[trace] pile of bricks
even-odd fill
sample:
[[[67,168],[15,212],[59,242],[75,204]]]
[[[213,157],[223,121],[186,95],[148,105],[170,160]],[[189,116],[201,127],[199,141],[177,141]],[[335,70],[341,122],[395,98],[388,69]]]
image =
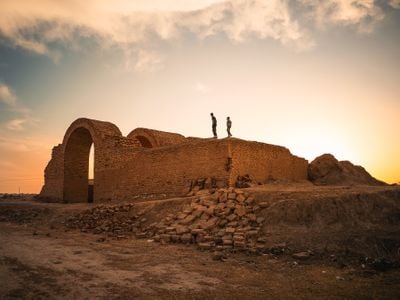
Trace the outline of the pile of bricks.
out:
[[[184,207],[182,211],[176,214],[169,214],[158,223],[154,223],[145,228],[142,232],[138,231],[135,236],[151,238],[155,241],[165,243],[170,242],[192,244],[196,244],[200,249],[207,250],[242,250],[254,252],[262,252],[265,248],[265,239],[260,237],[260,231],[264,218],[256,215],[260,210],[268,204],[264,203],[255,204],[254,199],[242,190],[230,188],[228,189],[220,189],[211,193],[207,189],[197,192],[195,199],[189,204]]]
[[[244,190],[231,188],[223,189],[199,190],[189,203],[184,205],[180,211],[166,214],[161,220],[150,224],[147,214],[151,209],[138,211],[134,204],[111,205],[103,204],[68,218],[65,223],[66,227],[79,229],[84,232],[107,235],[108,237],[121,238],[132,236],[162,243],[176,243],[193,244],[203,250],[217,250],[243,251],[255,253],[267,251],[265,244],[266,240],[259,235],[264,219],[259,213],[268,203],[262,202],[257,204]]]

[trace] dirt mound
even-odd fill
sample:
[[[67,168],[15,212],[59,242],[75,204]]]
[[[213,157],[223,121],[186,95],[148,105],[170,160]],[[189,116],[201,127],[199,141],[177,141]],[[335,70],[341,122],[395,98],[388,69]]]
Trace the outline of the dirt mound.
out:
[[[340,185],[342,184],[347,185],[354,184],[377,185],[384,185],[385,183],[376,179],[369,174],[363,167],[354,165],[348,161],[338,161],[332,154],[323,154],[310,163],[308,169],[308,176],[311,181],[317,184]]]
[[[336,259],[340,253],[342,262],[357,262],[371,257],[379,259],[384,258],[394,262],[400,266],[400,190],[381,187],[366,187],[363,193],[348,187],[348,191],[326,187],[332,191],[324,195],[317,192],[301,194],[287,193],[280,193],[271,197],[264,194],[254,195],[255,201],[263,200],[268,205],[259,215],[265,219],[261,233],[266,237],[266,247],[279,243],[286,243],[293,252],[311,250],[319,255],[324,256],[335,254]]]
[[[399,226],[400,222],[400,190],[388,190],[376,192],[358,192],[341,194],[326,196],[318,196],[307,195],[302,199],[299,197],[289,195],[283,199],[276,199],[264,200],[267,207],[264,211],[262,215],[265,219],[264,225],[291,226],[305,226],[308,228],[314,228],[330,230],[335,228],[339,230],[361,228],[367,229],[376,226]],[[261,195],[255,195],[256,199],[264,197]]]

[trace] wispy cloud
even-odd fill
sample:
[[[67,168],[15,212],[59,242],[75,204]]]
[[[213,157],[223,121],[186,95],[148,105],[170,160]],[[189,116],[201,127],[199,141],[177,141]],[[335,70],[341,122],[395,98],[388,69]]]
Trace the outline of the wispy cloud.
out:
[[[177,0],[137,1],[118,0],[110,2],[106,1],[55,1],[3,0],[0,4],[0,33],[11,45],[29,50],[39,54],[45,54],[57,59],[60,54],[50,46],[59,42],[73,48],[80,48],[79,39],[83,37],[93,39],[102,47],[118,46],[130,53],[130,66],[137,70],[144,70],[146,65],[160,65],[161,58],[156,53],[156,49],[149,50],[148,46],[152,40],[175,40],[183,37],[185,33],[191,33],[202,39],[212,35],[223,34],[234,43],[241,43],[251,38],[277,40],[283,45],[292,47],[297,50],[308,49],[314,47],[313,30],[303,23],[304,18],[311,18],[318,29],[328,26],[355,26],[361,31],[371,31],[374,24],[384,18],[384,14],[377,1],[371,0],[236,0],[225,1],[211,0],[206,1],[196,0],[181,1]],[[395,8],[400,6],[398,0],[389,0],[389,4]]]
[[[21,131],[25,129],[27,125],[30,125],[38,123],[36,119],[32,117],[32,114],[29,108],[19,102],[13,90],[7,85],[3,83],[0,83],[0,103],[6,108],[1,111],[8,116],[12,115],[13,117],[4,123],[3,127],[9,130],[16,131]]]
[[[7,85],[3,83],[0,83],[0,103],[2,103],[6,108],[9,111],[21,114],[26,115],[30,114],[30,110],[25,106],[19,102],[17,101],[17,97],[14,91]]]
[[[24,124],[27,123],[28,119],[14,119],[10,121],[8,121],[5,125],[5,127],[10,130],[20,131],[24,130]]]
[[[400,0],[389,0],[389,5],[393,7],[393,8],[400,9]]]
[[[138,50],[136,54],[137,54],[135,62],[134,69],[138,71],[147,72],[155,71],[162,67],[163,60],[163,56],[155,51],[141,49],[139,50]]]
[[[16,105],[16,99],[15,95],[7,85],[0,83],[0,102],[10,107],[15,107]]]
[[[384,17],[383,11],[376,1],[372,0],[301,0],[303,5],[309,8],[311,16],[318,28],[325,28],[329,26],[355,26],[360,31],[365,32],[369,32],[373,30],[376,23],[382,20]]]
[[[24,48],[39,54],[54,55],[49,45],[58,42],[62,42],[72,47],[78,47],[77,40],[81,37],[91,37],[104,47],[117,45],[124,49],[131,45],[145,44],[152,39],[168,40],[180,38],[186,31],[196,35],[201,39],[211,35],[224,34],[234,42],[242,42],[251,37],[264,39],[269,38],[275,39],[286,45],[291,44],[302,48],[309,47],[312,43],[306,31],[302,29],[290,13],[287,1],[279,0],[258,0],[248,1],[244,0],[224,1],[189,1],[186,5],[181,1],[167,1],[177,10],[173,11],[165,9],[166,5],[159,1],[157,5],[144,5],[144,1],[138,1],[136,6],[126,1],[116,1],[115,6],[107,5],[103,2],[86,1],[78,4],[74,1],[55,2],[51,1],[42,1],[33,3],[29,1],[6,1],[0,3],[0,29],[2,34],[12,45]],[[137,60],[140,61],[140,53]]]

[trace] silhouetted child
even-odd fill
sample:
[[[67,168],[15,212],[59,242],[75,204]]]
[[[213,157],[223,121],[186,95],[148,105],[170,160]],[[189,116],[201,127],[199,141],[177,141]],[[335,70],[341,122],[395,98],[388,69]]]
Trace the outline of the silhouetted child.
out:
[[[217,121],[214,115],[212,114],[214,113],[210,113],[212,120],[212,129],[214,137],[215,138],[217,138],[217,133],[216,129],[217,125]]]
[[[231,122],[229,115],[227,118],[227,129],[228,137],[231,137],[232,135],[230,131],[232,124],[232,120]]]

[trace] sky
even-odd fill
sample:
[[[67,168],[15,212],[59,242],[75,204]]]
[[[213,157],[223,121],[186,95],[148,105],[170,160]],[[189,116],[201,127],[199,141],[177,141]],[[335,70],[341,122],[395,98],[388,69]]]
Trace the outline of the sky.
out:
[[[233,0],[229,1],[207,0],[113,0],[62,1],[40,0],[1,0],[0,8],[0,192],[38,193],[42,186],[44,169],[50,158],[52,147],[60,143],[67,128],[76,118],[83,117],[114,122],[125,136],[134,128],[143,127],[180,133],[186,136],[212,137],[210,111],[218,118],[218,133],[221,138],[226,136],[225,119],[231,116],[233,137],[285,146],[294,154],[310,161],[325,153],[331,153],[340,160],[347,160],[364,167],[375,177],[390,183],[400,182],[400,0]]]

